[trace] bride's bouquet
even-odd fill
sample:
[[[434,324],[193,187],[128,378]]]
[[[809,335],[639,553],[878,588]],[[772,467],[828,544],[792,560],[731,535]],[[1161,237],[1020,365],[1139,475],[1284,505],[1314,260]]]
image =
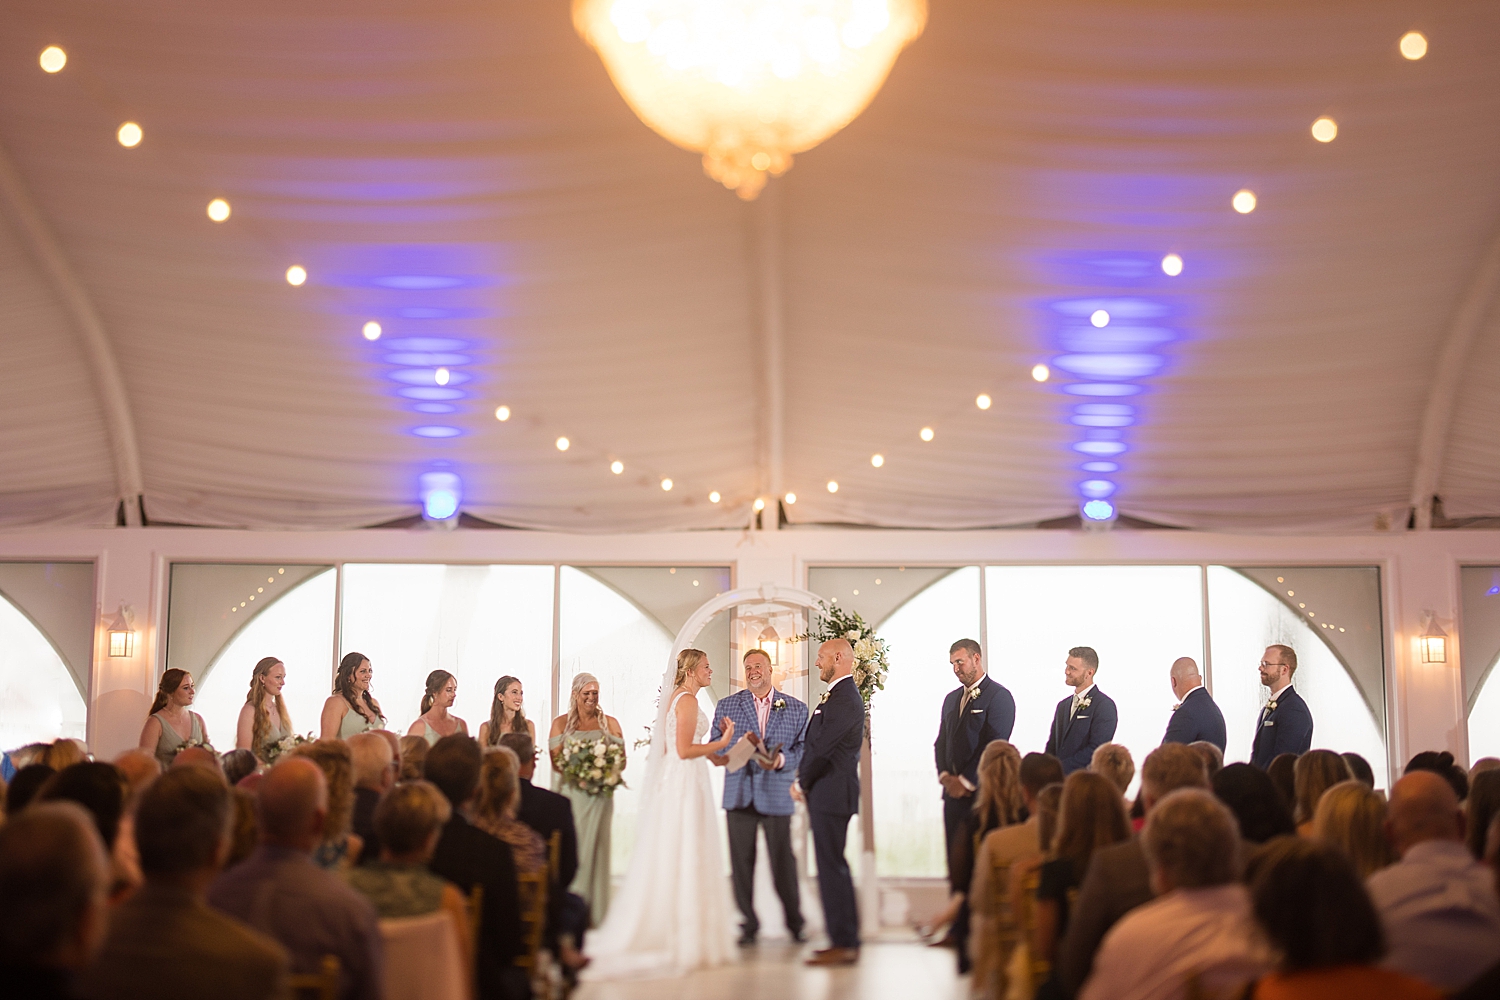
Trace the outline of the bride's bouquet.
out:
[[[590,795],[611,795],[616,788],[625,787],[621,774],[625,765],[625,750],[623,745],[600,739],[590,739],[579,737],[569,737],[564,740],[561,756],[561,775],[573,786]]]

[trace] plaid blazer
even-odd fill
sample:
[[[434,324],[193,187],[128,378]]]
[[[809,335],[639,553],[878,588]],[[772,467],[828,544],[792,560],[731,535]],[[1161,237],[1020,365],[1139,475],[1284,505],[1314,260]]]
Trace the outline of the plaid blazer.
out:
[[[746,688],[720,700],[716,707],[709,740],[717,740],[722,734],[722,720],[727,717],[733,720],[735,742],[747,732],[756,731],[767,745],[781,744],[784,763],[780,770],[768,771],[751,761],[738,772],[725,773],[723,804],[725,809],[753,807],[763,815],[791,815],[794,810],[790,792],[802,756],[803,736],[808,719],[808,709],[804,702],[773,688],[771,695],[772,706],[765,733],[760,733],[752,693]],[[786,705],[779,709],[774,706],[783,699]]]

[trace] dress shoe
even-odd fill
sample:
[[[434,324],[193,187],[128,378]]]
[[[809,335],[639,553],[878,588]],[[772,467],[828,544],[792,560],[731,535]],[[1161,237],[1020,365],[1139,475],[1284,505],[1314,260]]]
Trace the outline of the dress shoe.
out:
[[[859,948],[829,948],[815,953],[812,957],[806,960],[804,964],[808,966],[823,967],[849,966],[857,963],[859,956]]]
[[[805,944],[807,940],[805,933],[800,929],[788,931],[792,941],[797,944]]]
[[[757,932],[743,931],[737,941],[738,946],[743,947],[755,946],[757,942]]]

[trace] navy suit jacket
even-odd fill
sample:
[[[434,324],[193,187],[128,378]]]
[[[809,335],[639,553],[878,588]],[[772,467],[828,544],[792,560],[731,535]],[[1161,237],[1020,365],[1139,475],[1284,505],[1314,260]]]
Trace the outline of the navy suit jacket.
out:
[[[1303,754],[1310,750],[1313,730],[1313,721],[1309,708],[1292,686],[1288,686],[1277,699],[1277,707],[1272,711],[1262,710],[1254,737],[1251,764],[1265,770],[1275,757],[1284,753]]]
[[[1015,722],[1015,704],[1012,694],[1003,686],[986,675],[979,683],[979,693],[969,703],[962,719],[957,715],[965,688],[959,687],[947,695],[943,704],[939,731],[935,746],[936,767],[939,772],[964,776],[977,788],[977,768],[985,747],[995,739],[1009,740]]]
[[[1205,688],[1200,686],[1190,691],[1173,713],[1161,743],[1179,743],[1188,744],[1201,741],[1212,743],[1223,753],[1227,743],[1226,725],[1221,711]]]
[[[852,678],[835,683],[827,692],[826,699],[813,709],[804,738],[798,780],[806,798],[809,810],[847,816],[857,813],[860,796],[858,765],[864,733],[865,705]]]
[[[1065,775],[1089,767],[1094,749],[1112,740],[1117,728],[1118,716],[1115,703],[1096,686],[1087,694],[1091,704],[1081,708],[1070,718],[1072,696],[1065,697],[1057,705],[1046,751],[1061,761]]]

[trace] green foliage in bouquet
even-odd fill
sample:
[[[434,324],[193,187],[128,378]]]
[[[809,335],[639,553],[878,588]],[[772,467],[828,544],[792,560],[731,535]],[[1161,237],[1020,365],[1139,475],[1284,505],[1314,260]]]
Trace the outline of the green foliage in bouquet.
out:
[[[303,744],[316,742],[310,731],[307,735],[291,734],[278,741],[268,742],[263,746],[261,755],[267,764],[274,764],[284,754]]]
[[[616,788],[626,787],[621,776],[626,758],[623,745],[601,739],[567,736],[561,749],[561,774],[568,783],[590,795],[612,795]]]
[[[795,637],[793,641],[813,640],[814,645],[842,637],[851,643],[856,661],[853,671],[853,678],[868,712],[871,699],[876,691],[883,690],[889,667],[886,642],[877,636],[874,629],[866,623],[860,614],[821,600],[808,632]]]

